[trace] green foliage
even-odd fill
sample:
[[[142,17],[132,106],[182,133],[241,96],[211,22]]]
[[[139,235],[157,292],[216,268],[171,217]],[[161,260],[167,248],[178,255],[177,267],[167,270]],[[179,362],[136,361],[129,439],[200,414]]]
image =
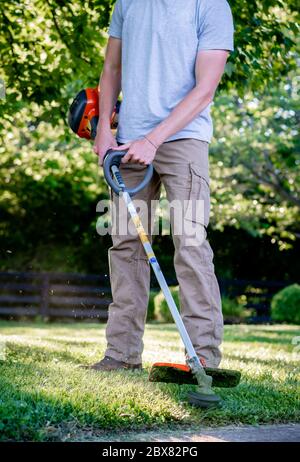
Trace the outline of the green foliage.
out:
[[[242,320],[244,319],[246,314],[243,305],[236,300],[228,297],[223,296],[222,299],[222,309],[224,320]]]
[[[281,0],[261,0],[255,1],[239,0],[229,2],[232,9],[235,26],[235,50],[232,54],[227,65],[227,88],[234,87],[239,89],[240,94],[250,89],[255,90],[261,90],[269,85],[280,81],[282,77],[297,67],[296,62],[297,55],[296,48],[296,42],[299,29],[297,22],[299,15],[299,9],[294,0],[285,1]]]
[[[103,62],[109,20],[114,0],[65,1],[51,0],[1,0],[0,5],[0,56],[1,62],[0,77],[6,85],[6,100],[0,100],[0,152],[2,191],[0,195],[0,207],[2,218],[0,237],[5,259],[2,267],[13,269],[14,264],[29,269],[28,262],[34,262],[35,269],[43,269],[45,257],[51,268],[97,271],[104,264],[108,242],[101,241],[101,254],[94,251],[99,248],[99,237],[95,231],[95,204],[106,192],[90,145],[70,134],[65,123],[68,106],[77,91],[86,86],[94,86],[98,81]],[[212,207],[211,224],[214,229],[223,230],[225,226],[244,229],[253,236],[267,236],[283,250],[292,246],[300,232],[299,215],[299,139],[296,135],[296,127],[299,122],[299,99],[297,95],[297,82],[293,72],[297,55],[297,6],[294,1],[262,0],[256,1],[240,0],[231,3],[235,24],[235,51],[231,54],[221,86],[228,91],[217,98],[214,106],[216,143],[212,144],[211,170],[212,178]],[[170,269],[172,254],[171,249],[160,254],[162,266]],[[11,259],[22,250],[24,258]]]
[[[212,144],[211,154],[212,196],[212,212],[211,221],[216,228],[221,230],[226,225],[243,228],[253,235],[267,235],[283,249],[292,245],[300,231],[299,211],[300,207],[300,186],[299,159],[300,147],[298,134],[300,102],[299,93],[299,78],[292,74],[278,86],[274,86],[262,94],[249,92],[242,99],[233,91],[219,96],[216,100],[214,108],[215,130],[216,142]]]
[[[1,225],[0,232],[2,254],[1,269],[21,269],[98,272],[107,270],[107,249],[111,244],[110,237],[100,238],[95,231],[97,215],[96,206],[99,199],[107,196],[107,190],[89,142],[75,138],[64,126],[63,121],[54,128],[52,124],[40,119],[42,110],[33,104],[15,114],[14,123],[4,120],[5,129],[0,148],[0,178],[3,186],[0,196]],[[216,141],[211,146],[212,205],[211,224],[214,239],[212,243],[216,254],[216,267],[221,276],[251,277],[288,278],[295,279],[297,261],[289,247],[293,244],[299,229],[298,208],[275,192],[269,185],[261,185],[245,165],[246,160],[260,159],[262,149],[270,148],[278,172],[282,172],[286,180],[284,186],[287,195],[297,197],[299,185],[299,170],[297,166],[297,138],[294,134],[296,127],[297,102],[295,84],[289,90],[272,88],[271,94],[255,100],[251,94],[242,100],[235,99],[232,94],[219,96],[214,107]],[[173,244],[168,236],[156,236],[154,246],[164,272],[173,277]],[[247,268],[239,256],[239,252],[245,255],[250,263]],[[254,173],[258,174],[265,164],[262,157]],[[281,255],[269,240],[278,244],[285,253]],[[264,134],[270,124],[274,132],[268,137]],[[261,263],[257,274],[254,253]],[[277,265],[269,264],[276,256]],[[254,236],[249,238],[243,230]]]
[[[3,117],[7,118],[14,114],[23,104],[34,102],[44,106],[45,114],[54,121],[63,116],[69,99],[76,91],[88,85],[95,85],[102,67],[107,28],[114,0],[67,1],[69,0],[2,0],[0,4],[0,19],[1,23],[0,46],[1,71],[0,78],[4,79],[7,89],[7,99],[4,103],[0,101],[0,110]],[[235,49],[230,58],[222,85],[227,88],[236,87],[242,94],[247,88],[258,89],[264,87],[270,82],[278,81],[292,69],[296,67],[295,40],[298,31],[297,24],[297,4],[293,1],[263,0],[252,2],[245,0],[231,3],[235,24]],[[51,108],[50,103],[56,104]]]
[[[273,298],[271,304],[271,313],[272,319],[276,322],[283,322],[300,325],[300,285],[294,284],[283,289],[276,294]]]
[[[151,290],[149,296],[149,300],[147,314],[147,322],[152,321],[155,319],[155,305],[154,301],[156,294],[157,296],[157,291],[155,291]]]
[[[1,70],[0,76],[5,80],[7,91],[7,99],[5,103],[1,102],[1,108],[5,107],[7,113],[12,113],[19,105],[35,102],[41,105],[45,105],[45,115],[50,116],[53,121],[64,116],[68,100],[80,86],[94,85],[98,80],[100,71],[103,61],[103,47],[106,41],[105,29],[108,23],[112,0],[67,1],[55,0],[2,0],[0,4],[0,19],[1,25],[0,44]],[[49,103],[56,102],[55,106],[50,110]]]
[[[228,297],[222,297],[222,309],[224,320],[235,321],[240,321],[245,318],[246,314],[243,304],[236,300]],[[161,322],[166,323],[174,323],[173,319],[162,291],[161,290],[158,294],[154,295],[154,309],[155,319]],[[178,308],[179,308],[180,304],[179,299],[179,286],[175,286],[170,288],[173,297]]]
[[[0,194],[0,208],[2,217],[0,231],[1,247],[4,252],[17,252],[23,249],[24,253],[36,249],[44,243],[51,247],[52,242],[58,247],[65,246],[84,247],[86,233],[90,233],[90,240],[92,240],[92,224],[95,234],[96,206],[98,200],[107,196],[107,190],[90,145],[75,139],[69,139],[66,135],[63,123],[57,125],[55,129],[49,123],[41,122],[36,126],[27,127],[24,121],[27,117],[28,111],[24,109],[18,115],[15,127],[8,127],[4,141],[0,148],[1,167],[0,178],[3,187]],[[35,108],[38,115],[39,109]]]
[[[155,317],[158,321],[166,323],[170,323],[174,322],[166,301],[162,291],[161,291],[154,297],[155,313]],[[179,287],[177,286],[175,287],[170,287],[170,290],[173,297],[176,305],[179,310]]]

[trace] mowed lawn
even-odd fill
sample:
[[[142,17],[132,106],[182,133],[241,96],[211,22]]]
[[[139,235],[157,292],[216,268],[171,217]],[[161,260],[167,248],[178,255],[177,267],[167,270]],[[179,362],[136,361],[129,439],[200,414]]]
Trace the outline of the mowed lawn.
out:
[[[83,364],[88,364],[101,359],[105,346],[104,325],[83,323],[61,324],[36,324],[1,321],[0,326],[0,402],[0,440],[66,441],[77,439],[93,439],[106,433],[176,427],[185,428],[189,425],[202,427],[206,425],[214,426],[229,424],[251,424],[299,421],[299,347],[299,327],[282,325],[264,326],[226,326],[223,348],[224,358],[221,367],[241,370],[243,374],[241,384],[235,389],[218,389],[224,401],[222,409],[205,411],[193,408],[185,402],[185,395],[192,387],[148,382],[148,372],[151,364],[156,361],[184,362],[182,346],[174,325],[147,324],[145,339],[144,363],[145,369],[141,372],[126,371],[110,373],[99,373],[79,368]]]

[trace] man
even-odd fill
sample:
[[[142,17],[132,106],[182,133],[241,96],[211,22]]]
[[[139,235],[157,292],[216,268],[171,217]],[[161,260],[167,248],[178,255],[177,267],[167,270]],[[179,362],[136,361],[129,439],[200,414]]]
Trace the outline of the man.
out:
[[[100,117],[94,148],[99,157],[100,165],[108,148],[128,151],[122,161],[121,170],[126,185],[130,187],[140,182],[145,173],[146,166],[152,162],[155,172],[151,182],[136,198],[146,201],[151,211],[150,203],[159,197],[160,185],[165,185],[168,201],[204,200],[204,220],[191,218],[206,229],[209,219],[209,173],[208,150],[212,135],[212,122],[210,116],[210,105],[224,70],[228,54],[233,48],[233,22],[230,8],[226,0],[117,0],[109,29],[109,38],[103,71],[100,81]],[[109,317],[106,331],[107,345],[105,357],[91,368],[98,370],[114,370],[122,368],[139,369],[142,363],[143,337],[149,292],[150,268],[138,237],[129,234],[113,236],[113,245],[109,252],[110,273],[113,299],[109,309]],[[201,245],[188,245],[184,230],[181,234],[173,235],[175,250],[174,264],[180,289],[180,301],[182,318],[202,364],[211,367],[218,367],[221,359],[220,346],[222,340],[223,322],[219,289],[214,271],[213,253],[206,238]],[[111,113],[121,90],[123,95],[116,140],[109,129]],[[127,212],[113,195],[120,221],[128,219]]]

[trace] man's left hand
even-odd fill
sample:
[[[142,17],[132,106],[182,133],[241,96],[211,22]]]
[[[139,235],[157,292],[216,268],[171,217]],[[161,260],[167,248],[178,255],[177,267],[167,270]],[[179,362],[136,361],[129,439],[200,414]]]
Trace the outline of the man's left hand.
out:
[[[148,165],[152,163],[157,152],[157,148],[153,145],[152,145],[150,141],[145,138],[144,139],[133,141],[131,141],[116,148],[112,149],[121,151],[128,150],[127,154],[122,158],[122,163],[138,163],[142,165]]]

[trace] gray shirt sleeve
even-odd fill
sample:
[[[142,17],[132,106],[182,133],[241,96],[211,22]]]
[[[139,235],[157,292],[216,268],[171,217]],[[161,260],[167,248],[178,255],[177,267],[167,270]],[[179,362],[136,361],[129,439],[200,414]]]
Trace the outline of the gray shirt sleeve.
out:
[[[122,7],[122,0],[117,0],[114,9],[112,16],[110,25],[109,30],[108,32],[110,36],[121,39],[122,37],[123,16]]]
[[[230,6],[226,0],[198,0],[197,15],[196,19],[197,21],[198,47],[198,51],[204,50],[219,49],[233,51],[234,49],[234,43],[233,39],[234,31],[233,20]]]

